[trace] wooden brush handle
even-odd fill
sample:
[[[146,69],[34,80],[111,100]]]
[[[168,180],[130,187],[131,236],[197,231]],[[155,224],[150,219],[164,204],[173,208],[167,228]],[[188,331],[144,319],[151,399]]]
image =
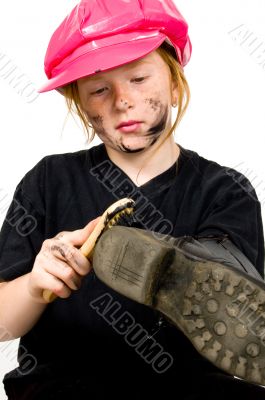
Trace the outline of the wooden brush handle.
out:
[[[125,198],[121,199],[114,203],[109,207],[105,211],[100,218],[97,224],[92,232],[88,238],[83,244],[79,250],[80,250],[83,255],[89,259],[91,256],[97,240],[106,226],[107,216],[109,214],[113,213],[115,210],[123,205],[125,205],[132,199]],[[43,292],[43,297],[45,301],[49,303],[56,299],[58,296],[48,289],[44,289]]]

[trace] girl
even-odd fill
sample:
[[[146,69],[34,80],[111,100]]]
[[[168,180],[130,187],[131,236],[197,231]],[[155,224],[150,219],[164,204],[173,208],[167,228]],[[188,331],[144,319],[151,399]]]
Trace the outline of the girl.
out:
[[[140,303],[139,299],[130,299],[129,290],[119,294],[114,283],[104,284],[95,273],[90,262],[78,249],[94,229],[100,216],[110,204],[123,197],[132,197],[137,203],[137,222],[134,226],[144,231],[143,246],[151,231],[174,238],[193,237],[193,244],[204,246],[201,255],[208,249],[211,258],[249,273],[255,283],[260,279],[257,270],[263,277],[264,245],[260,204],[247,179],[234,170],[225,168],[175,143],[173,133],[184,114],[189,102],[189,89],[183,69],[192,55],[187,23],[171,0],[84,0],[79,3],[53,34],[45,58],[45,71],[49,80],[39,92],[55,89],[65,97],[69,110],[78,114],[91,139],[96,135],[104,142],[85,151],[44,157],[19,183],[2,228],[0,240],[0,305],[1,341],[21,337],[18,355],[19,367],[5,376],[4,383],[8,399],[78,399],[114,397],[121,399],[175,397],[183,399],[207,399],[240,396],[240,398],[264,398],[264,389],[252,382],[263,383],[265,371],[259,371],[260,354],[264,350],[258,341],[247,350],[254,358],[254,373],[244,381],[236,380],[228,367],[226,373],[210,362],[192,346],[187,337],[175,326],[167,322],[156,309]],[[127,334],[128,320],[134,331],[146,336],[137,346]],[[60,298],[48,305],[43,297],[43,289],[49,289]],[[171,117],[172,107],[178,107],[177,119],[172,126]],[[260,283],[259,306],[263,305],[263,287]],[[221,338],[224,321],[215,328]],[[214,312],[215,302],[210,302],[208,312]],[[191,248],[187,250],[193,257],[199,254]],[[199,317],[195,322],[195,328],[200,328],[201,322]],[[113,243],[114,252],[119,250],[118,243]],[[238,327],[239,336],[243,332],[246,327]],[[229,286],[236,287],[237,277]],[[244,359],[241,363],[241,376],[244,368]],[[208,290],[205,281],[204,292]]]

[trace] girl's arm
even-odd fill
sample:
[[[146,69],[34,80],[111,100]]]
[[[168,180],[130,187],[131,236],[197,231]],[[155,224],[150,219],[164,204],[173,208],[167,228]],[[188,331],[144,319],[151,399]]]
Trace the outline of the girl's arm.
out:
[[[6,341],[18,338],[26,334],[36,323],[47,306],[48,304],[36,302],[30,294],[28,289],[30,273],[19,277],[9,282],[0,283],[0,341]]]

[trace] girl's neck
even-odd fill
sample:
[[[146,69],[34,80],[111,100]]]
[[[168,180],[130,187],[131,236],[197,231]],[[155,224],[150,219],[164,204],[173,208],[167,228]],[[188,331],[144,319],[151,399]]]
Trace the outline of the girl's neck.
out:
[[[136,186],[141,186],[156,176],[170,168],[178,159],[180,152],[179,146],[175,142],[172,134],[160,147],[154,155],[150,156],[151,152],[155,152],[153,148],[149,149],[145,152],[141,153],[123,153],[106,146],[106,150],[110,159],[114,163],[128,175],[130,179],[134,182]],[[138,174],[141,167],[142,169],[139,175]]]

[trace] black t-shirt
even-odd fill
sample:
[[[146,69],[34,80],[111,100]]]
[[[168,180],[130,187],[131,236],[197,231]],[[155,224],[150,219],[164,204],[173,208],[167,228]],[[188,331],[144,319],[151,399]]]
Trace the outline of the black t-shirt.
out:
[[[126,174],[109,159],[105,147],[103,143],[90,149],[72,153],[47,156],[28,172],[17,187],[0,234],[0,279],[8,281],[31,271],[36,256],[44,240],[52,237],[61,231],[79,229],[101,214],[115,201],[124,197],[132,197],[137,203],[139,227],[171,235],[177,237],[186,235],[195,237],[227,235],[255,266],[263,277],[264,263],[264,242],[260,203],[252,186],[246,177],[233,169],[221,166],[200,156],[195,152],[179,146],[181,151],[178,161],[165,171],[138,188]],[[97,394],[104,390],[122,398],[121,384],[129,390],[131,394],[148,393],[148,398],[153,398],[160,388],[164,394],[184,385],[187,392],[194,390],[186,383],[218,372],[215,367],[202,358],[177,328],[166,324],[160,325],[159,315],[149,308],[121,296],[98,280],[93,271],[83,279],[81,288],[66,299],[58,299],[49,305],[39,320],[29,333],[21,338],[19,352],[20,369],[6,374],[5,383],[15,386],[23,381],[30,382],[43,377],[48,381],[53,376],[85,377],[89,383],[90,393]],[[163,351],[169,353],[174,361],[167,371],[158,374],[148,360],[144,360],[125,340],[124,336],[116,331],[111,324],[94,310],[91,302],[106,293],[120,305],[120,314],[127,312],[160,344]]]

